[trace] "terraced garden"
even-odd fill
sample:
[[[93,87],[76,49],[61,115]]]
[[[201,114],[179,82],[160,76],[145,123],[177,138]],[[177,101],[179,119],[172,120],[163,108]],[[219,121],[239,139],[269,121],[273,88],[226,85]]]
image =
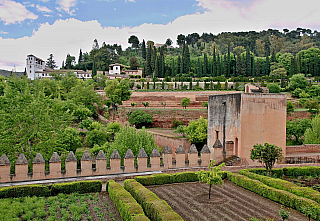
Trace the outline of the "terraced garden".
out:
[[[109,220],[115,221],[122,220],[117,210],[114,206],[108,194],[104,193],[80,194],[75,193],[71,194],[58,194],[58,196],[44,197],[35,197],[37,196],[30,197],[12,198],[0,199],[0,221],[17,220],[17,221],[24,220],[42,221],[43,220],[51,221],[62,220],[62,221],[73,220],[77,221],[84,220]]]
[[[265,220],[267,217],[271,220],[280,220],[279,212],[281,205],[256,194],[252,192],[239,187],[231,182],[226,180],[224,183],[222,188],[219,186],[213,186],[211,194],[211,200],[208,199],[208,185],[196,182],[188,183],[169,184],[156,186],[148,186],[147,188],[155,193],[160,198],[164,200],[186,221],[204,220],[221,221],[219,220],[242,221],[247,221],[254,217]],[[289,220],[296,221],[308,220],[308,218],[304,215],[295,210],[291,210]]]

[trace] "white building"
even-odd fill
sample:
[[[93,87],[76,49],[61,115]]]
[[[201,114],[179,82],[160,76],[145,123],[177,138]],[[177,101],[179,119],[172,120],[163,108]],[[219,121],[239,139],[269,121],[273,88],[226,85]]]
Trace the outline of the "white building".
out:
[[[37,78],[52,78],[52,73],[60,72],[60,73],[64,74],[69,71],[73,71],[74,75],[75,73],[77,77],[84,80],[93,78],[92,77],[92,73],[86,72],[82,70],[62,70],[46,69],[45,66],[45,61],[31,54],[27,55],[26,64],[26,68],[27,74],[29,79],[33,80]]]
[[[39,78],[37,71],[43,71],[45,68],[45,61],[31,54],[29,55],[27,55],[26,64],[26,69],[28,78],[31,78],[29,79],[34,80],[35,78]]]

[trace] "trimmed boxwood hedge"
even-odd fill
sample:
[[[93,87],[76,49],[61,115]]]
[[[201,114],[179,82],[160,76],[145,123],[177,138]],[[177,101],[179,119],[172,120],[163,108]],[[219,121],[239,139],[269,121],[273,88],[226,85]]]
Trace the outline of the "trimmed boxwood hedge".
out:
[[[14,198],[21,197],[34,196],[38,196],[38,197],[42,196],[46,197],[51,195],[50,185],[26,185],[24,186],[13,186],[0,188],[0,198]]]
[[[148,176],[136,176],[134,179],[138,182],[142,184],[144,186],[155,185],[159,185],[175,183],[188,182],[192,182],[199,181],[196,172],[179,172],[181,173],[167,174],[155,174]]]
[[[53,184],[51,187],[51,193],[52,195],[56,195],[60,193],[68,194],[77,192],[78,193],[82,194],[87,193],[97,192],[101,192],[102,186],[102,182],[100,181],[78,181],[76,182],[67,183],[63,183]]]
[[[147,217],[145,215],[142,208],[132,196],[131,194],[124,189],[121,185],[117,183],[113,180],[109,180],[107,183],[107,190],[111,199],[118,210],[122,218],[126,221],[147,221],[151,220]]]
[[[167,202],[158,198],[158,196],[151,191],[147,189],[141,184],[133,179],[128,179],[124,181],[124,187],[136,200],[142,207],[146,215],[153,221],[179,221],[183,220],[180,215],[179,215],[173,211],[171,207],[167,204]]]
[[[282,178],[284,174],[284,173],[283,169],[279,168],[276,168],[272,169],[271,173],[271,177],[278,178]],[[250,172],[265,176],[267,176],[267,174],[266,169],[256,168],[252,169],[248,169],[249,172],[250,170]]]
[[[315,177],[320,175],[320,167],[312,166],[305,166],[301,167],[287,167],[283,168],[284,175],[294,178],[298,177],[299,176],[311,176]]]
[[[32,185],[16,186],[6,187],[0,188],[0,198],[7,198],[11,197],[18,198],[16,197],[37,196],[43,196],[45,197],[59,194],[60,193],[66,193],[66,194],[75,192],[80,193],[100,192],[102,188],[102,182],[100,181],[80,181],[76,182],[68,183],[63,183],[48,185]]]
[[[308,187],[300,187],[291,182],[284,180],[281,179],[264,176],[250,172],[248,169],[244,169],[239,171],[239,174],[249,177],[249,178],[257,180],[269,186],[280,190],[284,190],[289,192],[298,196],[304,197],[315,201],[320,204],[320,192],[319,192]]]
[[[307,208],[311,211],[313,219],[320,220],[320,209],[319,204],[312,200],[301,197],[283,190],[281,190],[268,186],[257,180],[253,180],[243,175],[235,174],[230,172],[226,172],[227,174],[227,179],[239,186],[249,190],[262,196],[269,199],[291,208],[295,209],[303,213]]]

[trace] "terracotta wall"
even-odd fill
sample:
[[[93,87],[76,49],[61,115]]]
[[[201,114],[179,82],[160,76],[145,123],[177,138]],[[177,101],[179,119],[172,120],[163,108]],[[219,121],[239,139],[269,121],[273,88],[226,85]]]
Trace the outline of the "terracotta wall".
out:
[[[45,162],[41,154],[38,153],[36,157],[33,161],[33,173],[28,173],[28,162],[24,155],[20,154],[15,164],[15,174],[10,174],[10,162],[6,155],[2,155],[0,158],[0,182],[30,181],[31,180],[57,179],[61,178],[78,177],[102,175],[127,173],[131,173],[162,170],[173,168],[176,168],[207,167],[210,161],[210,154],[209,149],[205,146],[199,159],[198,152],[194,146],[193,150],[189,153],[180,147],[179,151],[172,151],[170,147],[166,147],[166,152],[160,155],[159,151],[155,148],[152,152],[150,156],[147,156],[144,150],[142,148],[137,156],[133,156],[132,151],[128,150],[124,158],[124,166],[121,166],[121,158],[117,150],[115,150],[108,160],[102,150],[98,154],[94,160],[88,151],[85,151],[81,159],[81,169],[77,169],[77,160],[71,150],[68,155],[65,162],[65,171],[61,171],[61,160],[58,154],[55,152],[52,156],[49,162],[49,171],[45,171]],[[188,154],[188,161],[185,160],[185,156],[184,150]],[[134,159],[137,158],[137,165],[134,165]],[[176,156],[176,160],[173,160],[173,152]],[[110,167],[107,167],[107,161],[110,161]],[[147,164],[148,161],[148,157],[150,158],[150,165]],[[161,165],[161,159],[165,159]],[[93,162],[95,162],[95,167],[94,169]]]
[[[179,145],[182,145],[186,152],[185,160],[188,160],[188,152],[190,148],[191,144],[190,145],[189,139],[185,138],[179,138],[172,136],[155,132],[153,131],[148,131],[151,132],[153,135],[154,140],[155,138],[155,142],[159,147],[163,148],[166,146],[170,146],[172,150],[173,154],[173,158],[175,159],[175,152]]]
[[[304,144],[306,145],[296,146],[287,146],[286,149],[286,154],[290,154],[303,153],[320,153],[320,144]]]

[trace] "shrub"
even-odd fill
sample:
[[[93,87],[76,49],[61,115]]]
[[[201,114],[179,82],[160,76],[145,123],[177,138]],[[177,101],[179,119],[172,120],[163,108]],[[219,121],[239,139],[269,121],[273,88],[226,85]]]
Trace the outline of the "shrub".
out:
[[[102,145],[108,141],[109,136],[106,132],[106,131],[95,129],[91,131],[89,131],[87,132],[86,141],[85,140],[86,144],[90,147],[92,147],[96,144],[101,146]]]
[[[320,175],[320,167],[310,166],[304,166],[302,167],[289,167],[283,168],[284,175],[288,176],[292,178],[295,178],[299,176],[309,176],[316,177]]]
[[[268,88],[270,93],[280,93],[280,89],[281,90],[279,85],[275,83],[271,83],[267,85],[267,89]]]
[[[239,186],[249,190],[262,196],[269,199],[291,208],[295,209],[303,213],[305,210],[305,208],[310,208],[310,211],[312,211],[312,218],[317,219],[320,214],[320,209],[319,204],[311,200],[300,197],[286,191],[273,188],[264,184],[257,180],[253,180],[245,176],[237,174],[232,173],[227,170],[227,179]]]
[[[142,206],[145,213],[150,219],[151,220],[168,221],[172,221],[183,220],[178,214],[173,211],[171,207],[167,204],[167,202],[158,198],[156,194],[149,190],[136,181],[132,179],[128,179],[124,181],[124,187],[136,200]]]
[[[16,186],[4,187],[0,189],[0,198],[12,198],[32,196],[50,196],[51,194],[49,185],[27,185],[23,186]]]
[[[191,103],[190,98],[184,97],[186,98],[183,98],[181,102],[181,106],[185,108],[184,109],[186,109],[186,107],[190,105]]]
[[[172,120],[172,124],[171,127],[173,128],[177,128],[179,126],[184,124],[184,122],[176,119],[177,118],[173,118]]]
[[[145,215],[142,208],[137,202],[131,195],[131,194],[124,189],[121,185],[117,183],[113,180],[109,180],[107,184],[107,190],[111,199],[118,210],[120,214],[123,219],[128,221],[137,220],[145,221],[149,220]]]
[[[294,104],[290,101],[287,101],[287,113],[289,113],[294,112],[294,108],[295,108]]]
[[[135,110],[129,115],[129,119],[128,120],[130,124],[134,125],[138,128],[141,128],[143,126],[148,126],[152,124],[153,122],[153,118],[151,114],[147,113],[142,110]]]
[[[102,182],[100,181],[79,181],[77,182],[67,183],[63,183],[53,184],[51,187],[51,193],[52,195],[56,195],[60,193],[68,194],[77,192],[78,193],[82,194],[87,193],[97,192],[101,192],[102,186]]]

